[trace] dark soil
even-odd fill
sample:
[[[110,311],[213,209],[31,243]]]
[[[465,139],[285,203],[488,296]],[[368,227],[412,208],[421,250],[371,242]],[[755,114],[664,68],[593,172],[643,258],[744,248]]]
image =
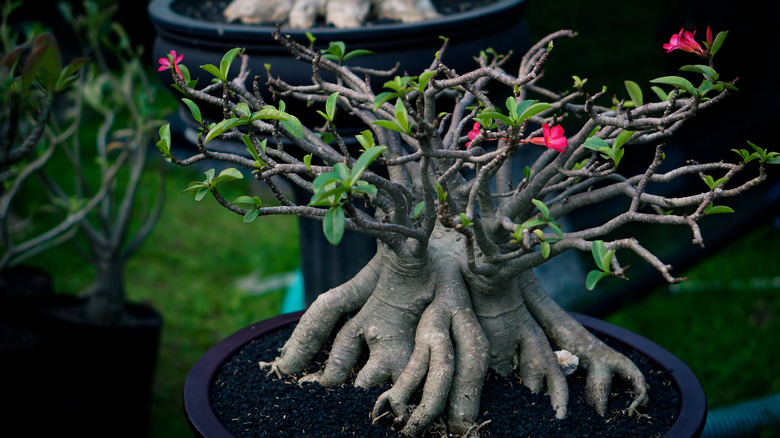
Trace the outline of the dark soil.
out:
[[[173,11],[182,15],[197,19],[201,19],[213,22],[225,22],[223,11],[232,0],[176,0],[170,5]],[[449,15],[469,11],[473,9],[494,3],[499,0],[431,0],[438,11],[443,15]],[[380,21],[375,20],[369,23],[378,24]],[[238,20],[234,24],[242,24]],[[275,24],[273,23],[264,23],[267,24]],[[389,20],[385,22],[393,22]]]
[[[325,388],[316,383],[296,384],[294,375],[283,380],[266,376],[257,363],[272,360],[293,329],[289,326],[255,340],[242,349],[221,368],[211,390],[212,406],[221,422],[237,437],[395,437],[391,416],[381,419],[377,425],[371,425],[370,413],[377,398],[387,387],[366,390],[346,385],[335,388]],[[601,417],[585,402],[584,391],[585,375],[579,370],[569,377],[570,398],[568,419],[556,421],[547,396],[532,393],[515,378],[503,378],[491,372],[488,376],[482,395],[480,423],[490,421],[479,430],[479,436],[493,438],[514,437],[660,437],[671,427],[680,409],[680,400],[667,373],[657,365],[635,351],[609,339],[603,340],[632,359],[643,372],[650,387],[650,405],[640,409],[641,415],[631,419],[621,412],[629,403],[628,387],[617,377],[614,382],[607,416]],[[446,437],[434,427],[425,436],[430,437]]]

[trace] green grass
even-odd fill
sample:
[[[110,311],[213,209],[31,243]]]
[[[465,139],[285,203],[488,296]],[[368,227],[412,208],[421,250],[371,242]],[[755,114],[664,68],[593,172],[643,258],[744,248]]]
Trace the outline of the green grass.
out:
[[[780,391],[780,378],[776,371],[780,353],[777,348],[777,335],[780,331],[780,231],[767,225],[742,236],[730,245],[686,272],[690,282],[673,287],[666,286],[658,289],[640,301],[629,304],[619,311],[609,316],[607,320],[649,338],[686,362],[698,377],[704,388],[710,408],[727,405]]]

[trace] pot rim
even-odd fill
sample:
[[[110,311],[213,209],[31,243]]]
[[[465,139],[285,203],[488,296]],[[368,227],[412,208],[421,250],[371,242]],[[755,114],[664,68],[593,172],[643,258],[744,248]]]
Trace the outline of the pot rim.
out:
[[[193,430],[199,437],[216,438],[232,438],[233,436],[221,423],[212,409],[210,401],[210,392],[211,382],[223,364],[248,343],[262,334],[272,331],[299,320],[304,311],[279,315],[253,324],[237,331],[218,343],[206,352],[192,367],[185,381],[184,394],[184,408],[187,420]],[[699,437],[704,427],[707,414],[707,404],[703,388],[693,372],[684,362],[657,344],[635,333],[605,321],[585,315],[571,312],[572,316],[590,331],[611,337],[635,349],[651,359],[668,372],[680,396],[680,412],[678,417],[664,436],[665,438],[684,437]]]
[[[513,17],[513,13],[518,12],[525,6],[525,0],[498,0],[494,3],[465,12],[451,14],[415,23],[385,23],[362,27],[345,29],[330,27],[320,27],[304,29],[281,28],[282,32],[299,41],[308,41],[307,33],[312,33],[326,42],[339,40],[347,42],[352,40],[377,39],[385,40],[389,34],[396,44],[402,40],[409,40],[421,33],[426,34],[445,31],[448,38],[452,36],[453,30],[470,33],[481,28],[480,24],[492,27],[501,22],[518,21],[522,19],[522,14]],[[189,17],[175,13],[170,6],[174,0],[152,0],[148,7],[150,18],[159,32],[171,33],[202,37],[218,37],[222,39],[239,41],[246,40],[272,40],[277,28],[273,25],[250,25],[227,23],[214,23]]]

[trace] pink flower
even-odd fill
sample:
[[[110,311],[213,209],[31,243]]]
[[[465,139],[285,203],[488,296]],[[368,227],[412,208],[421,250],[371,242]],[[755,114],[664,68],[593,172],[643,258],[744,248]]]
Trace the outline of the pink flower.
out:
[[[681,29],[679,33],[671,36],[669,43],[664,44],[663,47],[668,53],[674,50],[679,49],[691,53],[695,53],[701,56],[704,56],[704,51],[698,43],[694,39],[695,31],[692,33]],[[712,36],[710,30],[707,37],[710,42],[712,37]]]
[[[468,135],[469,141],[468,141],[465,146],[467,150],[470,146],[471,142],[481,133],[480,131],[481,125],[477,122],[475,122],[471,131],[469,131]]]
[[[708,25],[706,32],[706,41],[708,49],[710,49],[711,51],[713,41],[713,37],[712,32],[709,26]]]
[[[568,146],[568,142],[564,134],[563,128],[559,125],[550,128],[548,123],[543,123],[543,137],[534,137],[526,140],[523,142],[528,142],[539,145],[545,146],[550,149],[553,149],[559,152],[563,153]]]
[[[167,56],[159,59],[158,61],[160,65],[157,71],[162,71],[170,69],[172,65],[174,69],[180,78],[184,79],[181,73],[178,63],[182,61],[183,57],[183,53],[177,56],[177,52],[175,50],[171,50]]]

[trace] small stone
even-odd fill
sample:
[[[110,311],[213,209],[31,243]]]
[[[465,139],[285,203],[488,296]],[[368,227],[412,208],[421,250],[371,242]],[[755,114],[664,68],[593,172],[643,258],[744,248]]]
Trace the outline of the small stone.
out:
[[[572,374],[577,370],[579,363],[579,358],[566,350],[559,350],[554,352],[558,361],[566,377]]]

